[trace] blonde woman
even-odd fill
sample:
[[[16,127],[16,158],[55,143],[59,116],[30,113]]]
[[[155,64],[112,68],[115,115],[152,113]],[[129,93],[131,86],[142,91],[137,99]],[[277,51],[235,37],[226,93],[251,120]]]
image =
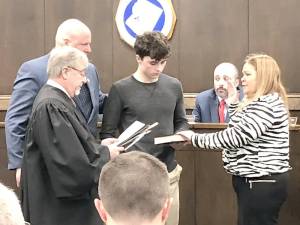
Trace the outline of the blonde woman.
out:
[[[279,66],[273,58],[264,54],[252,54],[246,57],[242,72],[243,76],[241,80],[244,92],[244,99],[239,104],[236,99],[230,99],[232,103],[229,108],[230,119],[228,127],[225,130],[214,133],[204,134],[197,134],[190,131],[181,132],[182,135],[192,142],[193,146],[208,149],[223,149],[223,156],[224,168],[232,177],[233,187],[237,197],[238,207],[238,225],[273,225],[277,224],[280,209],[287,197],[287,192],[288,172],[291,168],[289,164],[289,117],[286,92],[281,82]],[[230,88],[230,96],[234,96],[235,88]]]

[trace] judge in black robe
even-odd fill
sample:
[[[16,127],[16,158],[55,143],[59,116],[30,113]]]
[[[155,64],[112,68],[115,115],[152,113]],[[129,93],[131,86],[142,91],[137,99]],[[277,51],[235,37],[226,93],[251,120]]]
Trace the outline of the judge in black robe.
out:
[[[35,101],[33,108],[33,112],[28,129],[26,150],[24,154],[22,170],[22,181],[21,190],[23,211],[25,219],[33,225],[92,225],[101,224],[93,201],[96,196],[97,183],[99,178],[100,170],[104,164],[110,158],[108,148],[97,143],[86,128],[85,122],[80,112],[76,110],[70,98],[63,91],[51,86],[47,85],[42,88]]]
[[[94,205],[94,200],[97,195],[97,185],[101,168],[110,158],[111,152],[108,147],[98,144],[88,130],[84,119],[80,111],[75,108],[74,103],[67,91],[59,83],[52,80],[48,80],[47,84],[41,89],[34,102],[31,116],[28,127],[26,138],[26,146],[23,160],[21,182],[21,202],[25,220],[31,223],[31,225],[97,225],[102,224]],[[76,69],[64,67],[64,78],[58,78],[65,81],[68,79],[74,79],[67,84],[71,86],[81,78],[75,74]]]

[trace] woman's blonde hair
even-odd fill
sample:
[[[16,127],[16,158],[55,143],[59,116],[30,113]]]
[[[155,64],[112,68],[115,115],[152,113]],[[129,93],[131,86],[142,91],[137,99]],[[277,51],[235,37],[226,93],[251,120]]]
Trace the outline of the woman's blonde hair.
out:
[[[250,54],[246,57],[244,62],[249,64],[253,66],[256,70],[257,88],[256,92],[253,98],[249,99],[244,99],[243,104],[242,102],[243,107],[248,104],[252,101],[257,99],[261,96],[277,92],[284,102],[284,104],[288,110],[288,101],[286,91],[282,83],[281,78],[281,74],[280,69],[275,59],[268,55],[264,54]]]

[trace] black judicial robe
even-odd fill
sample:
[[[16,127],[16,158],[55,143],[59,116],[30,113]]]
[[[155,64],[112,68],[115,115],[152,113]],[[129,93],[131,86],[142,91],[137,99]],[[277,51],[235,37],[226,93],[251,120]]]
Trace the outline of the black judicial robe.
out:
[[[26,146],[23,159],[21,182],[21,202],[25,220],[31,223],[31,225],[97,225],[102,223],[94,205],[94,201],[97,191],[97,185],[101,168],[110,158],[108,148],[96,142],[92,135],[86,128],[85,121],[81,114],[75,107],[71,99],[62,91],[46,84],[40,91],[35,100],[32,111],[27,130],[26,139]]]

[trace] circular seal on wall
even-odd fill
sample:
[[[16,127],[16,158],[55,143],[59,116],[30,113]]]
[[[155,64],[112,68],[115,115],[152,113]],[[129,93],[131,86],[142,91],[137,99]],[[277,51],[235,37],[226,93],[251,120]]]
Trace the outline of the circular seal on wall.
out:
[[[131,46],[133,46],[135,41],[136,36],[142,34],[146,31],[157,31],[161,32],[169,38],[172,36],[173,31],[176,21],[176,17],[174,9],[171,0],[120,0],[117,10],[115,19],[120,36],[123,40]]]

